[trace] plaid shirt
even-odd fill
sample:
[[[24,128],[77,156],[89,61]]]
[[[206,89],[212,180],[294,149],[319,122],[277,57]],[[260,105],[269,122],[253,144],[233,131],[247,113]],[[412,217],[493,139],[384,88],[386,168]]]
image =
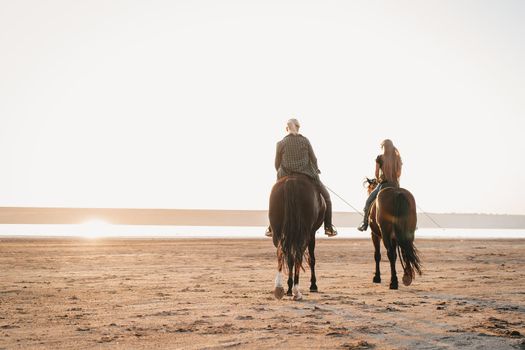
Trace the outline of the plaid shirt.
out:
[[[297,135],[289,134],[280,141],[277,144],[275,163],[275,167],[277,171],[277,179],[296,173],[304,174],[310,177],[316,181],[319,181],[319,171],[317,163],[317,159],[310,143],[307,138],[299,134]]]

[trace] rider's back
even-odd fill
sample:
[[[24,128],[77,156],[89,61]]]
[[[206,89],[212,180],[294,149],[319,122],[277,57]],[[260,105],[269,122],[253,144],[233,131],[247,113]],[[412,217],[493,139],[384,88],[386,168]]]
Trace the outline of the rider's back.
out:
[[[290,134],[277,143],[277,152],[276,161],[277,177],[280,178],[294,174],[304,174],[315,180],[319,180],[317,162],[309,140],[305,137],[299,134],[298,135]]]

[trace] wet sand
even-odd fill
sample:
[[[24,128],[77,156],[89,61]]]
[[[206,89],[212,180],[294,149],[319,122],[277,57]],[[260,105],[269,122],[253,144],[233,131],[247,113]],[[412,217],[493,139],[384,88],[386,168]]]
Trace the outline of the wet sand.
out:
[[[276,301],[272,293],[276,262],[274,248],[269,239],[254,240],[140,239],[5,239],[0,239],[0,349],[106,349],[138,349],[166,348],[203,349],[286,348],[401,349],[525,349],[525,240],[418,240],[416,244],[422,255],[424,274],[417,277],[411,286],[394,291],[388,289],[390,274],[386,252],[382,252],[382,284],[372,284],[374,268],[372,243],[368,240],[322,239],[317,242],[317,273],[319,293],[308,292],[310,271],[302,272],[301,285],[304,301],[296,302],[287,297]]]

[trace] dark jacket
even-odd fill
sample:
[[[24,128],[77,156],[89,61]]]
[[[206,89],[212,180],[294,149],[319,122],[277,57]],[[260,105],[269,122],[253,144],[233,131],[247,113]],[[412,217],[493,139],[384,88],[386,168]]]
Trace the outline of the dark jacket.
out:
[[[289,134],[277,143],[275,162],[275,167],[277,171],[277,177],[278,179],[295,173],[307,175],[315,181],[318,182],[320,172],[317,165],[317,160],[309,140],[305,137],[299,134],[297,135]]]

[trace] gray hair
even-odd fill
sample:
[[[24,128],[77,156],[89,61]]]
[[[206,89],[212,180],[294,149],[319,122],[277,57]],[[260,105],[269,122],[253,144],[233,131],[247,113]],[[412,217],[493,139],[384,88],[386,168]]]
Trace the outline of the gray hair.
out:
[[[287,125],[289,132],[295,135],[297,135],[300,127],[300,124],[298,120],[294,118],[288,120]]]

